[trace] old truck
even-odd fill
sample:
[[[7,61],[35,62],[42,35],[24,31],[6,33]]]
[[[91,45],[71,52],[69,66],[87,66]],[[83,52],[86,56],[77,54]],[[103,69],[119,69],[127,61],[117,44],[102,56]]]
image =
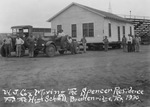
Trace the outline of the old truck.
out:
[[[20,37],[24,40],[24,44],[22,46],[22,57],[25,53],[25,50],[29,47],[27,42],[26,39],[32,34],[35,38],[35,46],[34,55],[36,56],[40,53],[42,52],[43,53],[50,57],[56,55],[54,54],[58,51],[60,54],[64,54],[65,51],[71,51],[70,45],[67,40],[68,39],[63,39],[65,40],[64,43],[65,47],[63,49],[60,42],[60,40],[61,38],[57,40],[56,41],[57,36],[55,32],[56,31],[49,28],[33,28],[32,26],[28,25],[24,25],[22,26],[15,26],[11,27],[12,31],[12,37],[11,35],[12,41],[12,52],[15,52],[16,50],[15,42],[16,36],[16,35],[20,35]],[[79,49],[79,44],[75,41],[73,42],[72,43],[73,49],[75,53],[78,53]],[[4,44],[1,48],[1,54],[3,57],[7,56],[5,54],[4,48]]]
[[[55,55],[57,51],[61,54],[64,54],[64,52],[70,51],[70,52],[75,54],[79,53],[80,49],[80,43],[79,45],[77,41],[73,41],[72,43],[69,43],[67,39],[67,36],[65,36],[58,39],[56,39],[57,37],[57,35],[53,35],[55,36],[51,36],[40,38],[42,37],[38,38],[38,39],[35,44],[35,48],[34,55],[37,56],[40,52],[44,53],[48,56],[51,57]],[[63,48],[62,46],[61,39],[63,38],[64,42],[63,40]]]

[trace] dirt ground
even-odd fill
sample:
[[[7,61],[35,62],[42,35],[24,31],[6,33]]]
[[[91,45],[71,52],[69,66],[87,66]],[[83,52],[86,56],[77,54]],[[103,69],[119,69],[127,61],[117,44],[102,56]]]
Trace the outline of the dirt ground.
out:
[[[27,56],[20,58],[16,58],[14,57],[10,58],[6,58],[0,57],[0,107],[150,107],[150,78],[149,80],[150,74],[150,46],[141,46],[141,51],[138,53],[133,53],[122,52],[122,49],[111,50],[107,52],[101,51],[89,51],[84,54],[70,55],[71,54],[63,55],[57,55],[51,58],[41,55],[35,58],[29,58]],[[35,104],[29,103],[4,103],[4,94],[1,89],[35,89],[33,88],[40,89],[44,89],[51,90],[49,89],[62,90],[66,90],[69,88],[76,88],[80,90],[85,87],[92,89],[101,89],[119,87],[123,88],[126,87],[132,87],[135,89],[140,89],[144,90],[144,95],[141,94],[140,101],[127,101],[122,103],[118,102],[106,102],[106,103],[98,101],[86,101],[69,103],[61,102],[52,102]]]

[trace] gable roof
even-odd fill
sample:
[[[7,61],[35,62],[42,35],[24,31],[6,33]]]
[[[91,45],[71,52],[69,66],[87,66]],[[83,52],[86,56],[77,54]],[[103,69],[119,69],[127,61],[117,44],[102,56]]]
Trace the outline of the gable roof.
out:
[[[91,12],[101,16],[105,18],[112,19],[124,22],[131,23],[130,21],[126,20],[126,19],[111,13],[103,11],[96,9],[83,5],[76,3],[72,2],[74,3],[72,3],[62,10],[55,15],[49,19],[48,18],[48,22],[50,22],[59,15],[66,10],[72,6],[75,5],[82,8],[87,10]]]

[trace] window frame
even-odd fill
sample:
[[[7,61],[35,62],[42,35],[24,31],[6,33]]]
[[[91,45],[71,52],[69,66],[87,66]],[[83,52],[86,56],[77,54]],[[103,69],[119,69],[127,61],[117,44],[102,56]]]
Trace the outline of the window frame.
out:
[[[130,35],[132,35],[132,26],[130,26]]]
[[[62,25],[57,25],[57,33],[59,33],[62,28]]]
[[[108,23],[108,33],[109,37],[112,37],[111,27],[111,23]]]
[[[123,26],[123,35],[125,35],[125,26]]]
[[[120,26],[117,26],[118,37],[118,41],[121,41],[121,36],[120,38],[121,34],[121,31]]]
[[[71,24],[71,33],[72,37],[77,37],[77,25],[75,24]]]
[[[85,37],[94,37],[94,23],[83,23],[82,25],[83,35],[85,35]]]

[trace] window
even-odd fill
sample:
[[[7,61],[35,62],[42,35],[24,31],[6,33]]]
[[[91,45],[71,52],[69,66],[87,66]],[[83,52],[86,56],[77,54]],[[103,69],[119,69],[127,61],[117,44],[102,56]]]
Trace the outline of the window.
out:
[[[62,30],[62,25],[57,25],[57,31],[59,34],[60,30]]]
[[[93,23],[89,23],[89,37],[93,37],[94,35],[94,28]]]
[[[84,23],[83,26],[83,35],[85,35],[85,37],[94,37],[94,24],[92,23]]]
[[[123,35],[125,35],[125,26],[123,26]]]
[[[77,37],[77,31],[76,24],[72,24],[71,28],[72,26],[72,37]]]
[[[111,37],[111,23],[109,23],[108,26],[109,33],[109,37]]]
[[[132,35],[132,27],[130,25],[130,35]]]
[[[23,32],[28,32],[30,30],[26,29],[23,29]]]
[[[120,26],[118,26],[118,41],[120,41]]]

